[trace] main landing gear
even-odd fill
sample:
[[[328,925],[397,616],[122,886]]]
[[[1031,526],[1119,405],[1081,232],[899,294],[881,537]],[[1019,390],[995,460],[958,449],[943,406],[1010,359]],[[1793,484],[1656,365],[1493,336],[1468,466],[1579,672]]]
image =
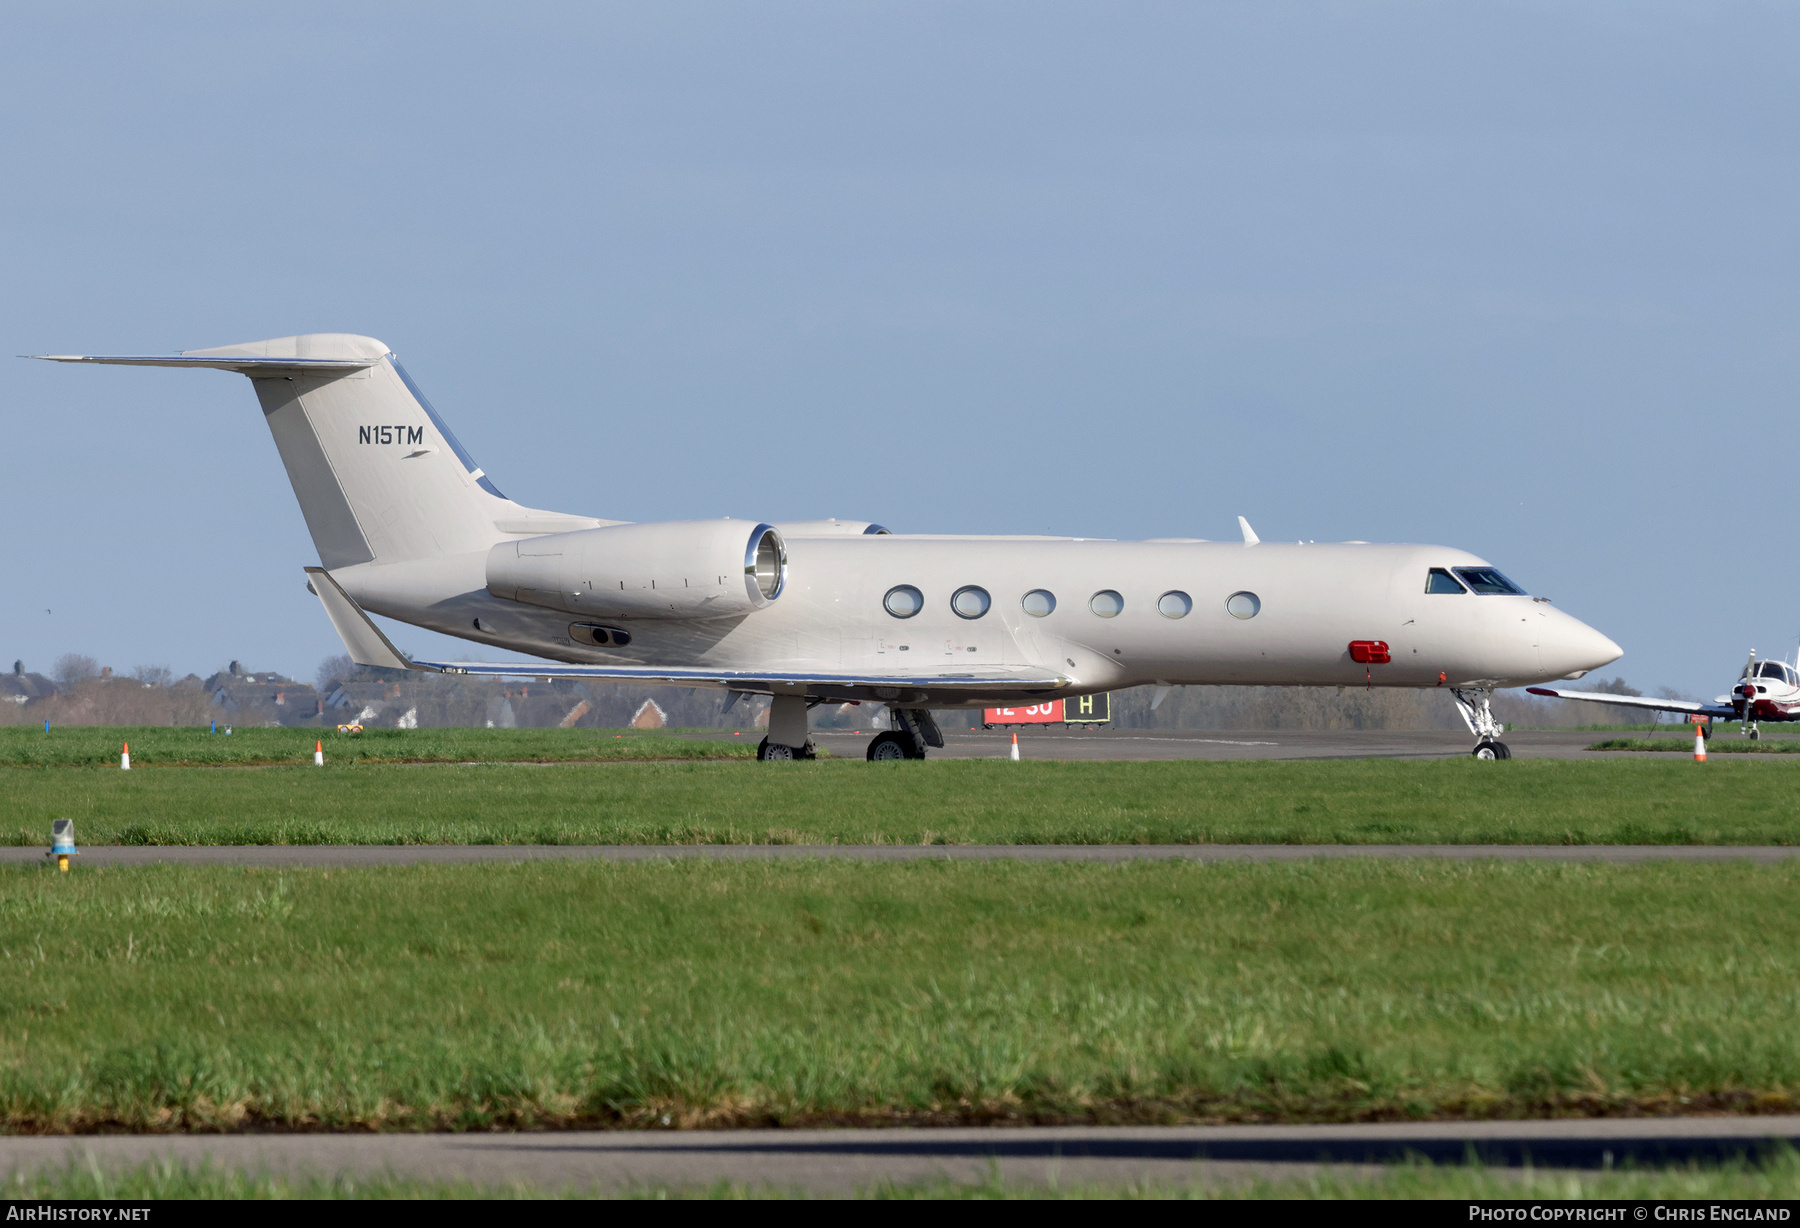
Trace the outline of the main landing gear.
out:
[[[872,740],[867,748],[866,757],[869,762],[882,762],[924,757],[923,751],[917,749],[910,734],[895,730],[881,733]]]
[[[800,695],[775,695],[772,700],[769,715],[769,733],[757,747],[758,761],[789,761],[815,758],[817,752],[808,735],[808,710],[816,701]],[[945,744],[943,734],[927,708],[890,708],[894,728],[875,737],[869,745],[866,757],[870,762],[925,758],[928,748],[942,748]]]
[[[1491,711],[1491,690],[1484,688],[1452,689],[1451,693],[1459,711],[1472,733],[1479,739],[1471,754],[1474,758],[1485,760],[1502,760],[1512,758],[1510,749],[1498,739],[1504,726],[1494,718]]]
[[[773,743],[765,737],[758,745],[756,758],[760,761],[786,761],[800,759],[812,759],[816,757],[816,748],[810,740],[798,748],[779,743]]]
[[[891,708],[896,728],[878,735],[869,744],[866,757],[870,762],[925,758],[928,747],[942,748],[945,744],[942,733],[928,709],[911,709]]]

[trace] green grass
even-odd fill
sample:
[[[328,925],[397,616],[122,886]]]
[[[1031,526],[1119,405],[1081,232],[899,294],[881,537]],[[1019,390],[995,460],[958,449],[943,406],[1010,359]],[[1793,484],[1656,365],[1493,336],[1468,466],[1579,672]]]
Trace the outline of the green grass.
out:
[[[174,766],[253,766],[311,764],[316,742],[322,741],[328,759],[335,763],[547,762],[676,759],[724,759],[753,757],[760,733],[746,733],[741,738],[695,739],[631,730],[426,728],[413,730],[368,729],[358,735],[306,728],[239,728],[226,736],[222,722],[217,735],[196,727],[53,727],[47,734],[41,726],[0,726],[0,767],[118,767],[122,744],[130,743],[134,768]]]
[[[1143,1182],[1117,1185],[1009,1183],[997,1175],[981,1182],[873,1183],[857,1192],[875,1200],[1164,1199],[1264,1199],[1361,1200],[1376,1199],[1735,1200],[1800,1198],[1800,1166],[1790,1148],[1780,1147],[1765,1155],[1724,1163],[1594,1171],[1485,1168],[1479,1165],[1396,1164],[1377,1170],[1301,1167],[1293,1176],[1183,1183]],[[625,1199],[693,1199],[738,1200],[806,1197],[806,1191],[730,1182],[694,1187],[641,1184],[612,1189],[548,1188],[520,1182],[498,1185],[422,1180],[389,1174],[288,1177],[263,1171],[241,1171],[211,1163],[184,1165],[163,1161],[111,1173],[77,1161],[56,1169],[14,1175],[0,1186],[0,1197],[24,1200],[51,1199],[389,1200],[514,1199],[602,1196]]]
[[[0,1127],[11,1131],[764,1126],[788,1124],[1411,1120],[1423,1118],[1794,1111],[1800,1076],[1800,866],[1348,862],[1275,864],[811,863],[555,863],[286,872],[171,866],[72,872],[0,868]]]
[[[46,845],[52,818],[74,818],[80,844],[547,843],[1535,843],[1792,844],[1800,842],[1800,760],[1708,763],[1623,755],[1606,761],[1441,761],[1027,762],[944,760],[873,765],[862,762],[436,766],[352,764],[247,770],[184,768],[17,770],[0,772],[0,843]]]
[[[1735,737],[1728,738],[1716,736],[1707,740],[1708,757],[1715,754],[1779,754],[1800,753],[1800,739],[1765,739],[1753,740]],[[1648,751],[1692,753],[1693,734],[1689,733],[1678,739],[1611,739],[1591,744],[1587,749],[1598,751]]]

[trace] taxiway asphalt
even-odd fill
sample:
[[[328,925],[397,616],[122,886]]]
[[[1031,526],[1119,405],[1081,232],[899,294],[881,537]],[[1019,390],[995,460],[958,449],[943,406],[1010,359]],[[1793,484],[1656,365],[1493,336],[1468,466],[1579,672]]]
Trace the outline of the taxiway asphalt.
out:
[[[520,1182],[540,1189],[603,1192],[646,1188],[703,1189],[723,1183],[821,1195],[872,1192],[885,1184],[982,1183],[997,1176],[1010,1185],[1213,1185],[1258,1178],[1305,1176],[1325,1165],[1355,1168],[1414,1157],[1459,1164],[1472,1154],[1488,1166],[1579,1169],[1731,1160],[1779,1143],[1800,1144],[1800,1116],[1771,1116],[1278,1126],[1092,1127],[568,1132],[564,1133],[127,1135],[0,1138],[0,1174],[53,1170],[72,1162],[115,1172],[155,1162],[216,1166],[288,1177],[391,1176],[502,1187]]]
[[[1008,758],[1012,737],[1017,732],[1022,758],[1056,760],[1218,760],[1263,759],[1286,760],[1361,758],[1434,759],[1468,757],[1476,739],[1462,731],[1360,731],[1356,730],[1192,731],[1030,726],[995,730],[945,728],[946,748],[930,751],[932,758]],[[1502,736],[1516,758],[1587,759],[1623,759],[1662,758],[1658,752],[1599,752],[1587,748],[1598,741],[1644,735],[1575,730],[1519,730]],[[873,734],[815,729],[814,742],[839,757],[861,758]],[[1692,735],[1663,734],[1670,755],[1692,756]],[[1730,758],[1781,761],[1789,756],[1758,754]],[[1715,739],[1737,737],[1736,732],[1716,732]]]

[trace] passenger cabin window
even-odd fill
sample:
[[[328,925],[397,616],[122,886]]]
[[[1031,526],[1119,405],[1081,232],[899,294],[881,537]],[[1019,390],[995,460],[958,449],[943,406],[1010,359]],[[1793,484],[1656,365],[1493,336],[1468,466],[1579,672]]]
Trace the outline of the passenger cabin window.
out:
[[[1455,574],[1463,580],[1473,592],[1479,595],[1525,595],[1523,590],[1517,586],[1496,569],[1485,567],[1455,568]]]
[[[1444,568],[1433,568],[1429,570],[1426,590],[1427,594],[1463,594],[1467,590]]]

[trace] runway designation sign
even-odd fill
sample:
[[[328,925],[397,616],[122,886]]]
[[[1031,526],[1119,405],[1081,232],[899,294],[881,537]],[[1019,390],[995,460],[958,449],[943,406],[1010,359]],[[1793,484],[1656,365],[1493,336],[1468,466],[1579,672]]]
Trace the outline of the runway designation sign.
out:
[[[1033,705],[1017,707],[990,708],[984,709],[984,723],[987,727],[1038,724],[1104,724],[1110,722],[1110,696],[1104,693],[1065,700],[1055,700]]]
[[[1019,707],[989,708],[984,710],[984,723],[988,726],[1030,724],[1058,724],[1064,722],[1064,700],[1055,700],[1038,704]]]

